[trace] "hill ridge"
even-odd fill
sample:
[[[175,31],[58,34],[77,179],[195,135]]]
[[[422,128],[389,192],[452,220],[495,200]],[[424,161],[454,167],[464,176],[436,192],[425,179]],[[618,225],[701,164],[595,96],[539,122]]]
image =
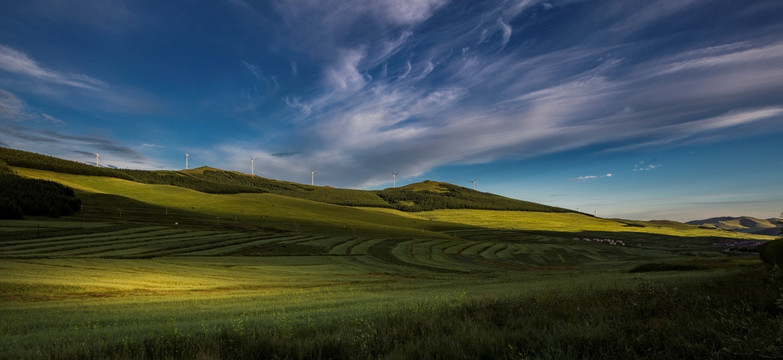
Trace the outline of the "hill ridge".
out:
[[[688,221],[687,224],[703,226],[704,227],[712,227],[725,230],[754,234],[767,235],[776,235],[780,233],[781,226],[777,223],[779,219],[772,218],[766,219],[761,219],[750,216],[740,216],[738,217],[724,216],[698,220]]]
[[[0,159],[12,166],[78,175],[101,176],[110,177],[147,184],[171,185],[214,194],[267,193],[337,205],[388,208],[406,211],[423,211],[441,209],[467,209],[560,212],[572,212],[566,209],[504,197],[496,194],[482,192],[449,183],[429,180],[396,188],[388,188],[381,190],[358,190],[309,185],[272,179],[204,166],[194,169],[174,171],[170,170],[139,170],[104,168],[20,150],[0,147]]]

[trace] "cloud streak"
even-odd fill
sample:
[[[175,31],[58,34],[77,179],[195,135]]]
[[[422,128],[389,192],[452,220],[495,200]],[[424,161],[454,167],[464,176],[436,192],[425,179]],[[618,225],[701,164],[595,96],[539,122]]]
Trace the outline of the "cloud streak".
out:
[[[641,161],[634,165],[632,171],[636,172],[651,171],[659,168],[662,166],[659,164],[649,164],[644,161]]]
[[[611,173],[606,173],[608,174],[600,175],[592,175],[580,176],[575,179],[578,180],[583,181],[586,180],[592,180],[602,178],[608,178],[613,176],[613,174]]]
[[[592,4],[591,12],[605,11],[600,23],[587,18],[575,20],[570,31],[579,28],[586,41],[550,43],[546,33],[532,37],[524,30],[547,24],[572,5],[569,1],[556,1],[546,6],[530,0],[512,8],[501,2],[489,2],[472,9],[477,15],[455,21],[443,21],[436,13],[448,18],[453,7],[437,1],[400,3],[398,10],[379,15],[387,4],[359,6],[353,9],[308,3],[282,11],[286,24],[299,26],[294,33],[306,44],[316,37],[301,20],[305,14],[318,14],[320,28],[318,37],[337,50],[323,66],[323,86],[301,96],[284,98],[289,107],[303,109],[293,120],[307,141],[297,155],[302,162],[345,171],[351,175],[329,174],[337,184],[363,187],[387,182],[386,169],[393,168],[414,177],[439,166],[480,163],[501,159],[521,159],[593,146],[610,151],[673,146],[716,136],[722,130],[735,127],[750,133],[773,127],[780,117],[783,104],[773,94],[783,93],[783,44],[770,35],[749,40],[722,42],[717,35],[704,34],[708,41],[691,41],[654,54],[645,47],[657,38],[628,42],[629,36],[640,36],[644,27],[699,10],[700,2],[669,2],[661,9],[649,5],[632,15],[640,21],[628,22],[628,6]],[[377,27],[362,28],[373,42],[341,38],[343,28],[367,16],[385,18]],[[499,45],[488,40],[499,32]],[[411,25],[432,24],[424,31]],[[409,10],[424,8],[416,17]],[[519,27],[519,37],[512,36]]]
[[[235,0],[190,24],[183,18],[188,37],[173,36],[187,50],[134,72],[112,75],[112,69],[102,69],[101,78],[114,79],[159,75],[150,68],[184,67],[150,82],[149,87],[166,93],[173,114],[145,120],[181,130],[183,124],[198,126],[213,122],[243,131],[239,135],[214,124],[197,139],[183,135],[181,141],[199,141],[215,149],[199,149],[204,159],[226,159],[238,169],[244,169],[249,150],[259,158],[258,166],[271,177],[307,181],[311,166],[318,169],[323,185],[370,187],[388,183],[389,168],[413,178],[441,167],[479,164],[500,160],[514,161],[577,150],[599,153],[656,150],[777,131],[783,111],[783,43],[778,35],[783,27],[770,16],[760,17],[761,5],[748,6],[737,12],[722,11],[736,6],[727,0],[592,2],[566,0],[453,2],[442,0],[319,1],[301,0],[278,2]],[[14,93],[0,93],[0,114],[17,136],[2,139],[6,143],[28,139],[98,145],[83,139],[21,131],[19,122],[32,120],[68,127],[75,117],[59,119],[57,111],[32,109],[17,94],[39,96],[29,103],[56,102],[65,108],[79,107],[95,121],[78,130],[58,131],[59,135],[103,127],[101,123],[135,121],[106,115],[111,112],[155,111],[155,102],[142,91],[126,90],[87,74],[39,56],[35,48],[0,45],[0,86]],[[135,19],[136,11],[124,5],[117,14],[125,19]],[[152,31],[127,34],[129,39],[148,38]],[[213,26],[212,18],[230,19],[228,26]],[[594,174],[578,177],[586,181],[609,176]],[[652,163],[633,169],[650,172]],[[776,4],[762,1],[770,9]]]
[[[104,82],[82,74],[63,73],[42,67],[24,53],[0,44],[0,70],[6,71],[15,74],[57,84],[65,85],[71,87],[95,91],[99,91],[107,86]]]
[[[25,127],[0,125],[2,132],[0,140],[14,147],[25,148],[42,153],[50,153],[56,149],[58,156],[78,161],[84,161],[83,157],[74,157],[73,155],[98,152],[109,157],[114,156],[112,163],[127,167],[148,166],[149,159],[132,148],[123,145],[117,142],[98,136],[78,136],[45,129],[32,129]]]

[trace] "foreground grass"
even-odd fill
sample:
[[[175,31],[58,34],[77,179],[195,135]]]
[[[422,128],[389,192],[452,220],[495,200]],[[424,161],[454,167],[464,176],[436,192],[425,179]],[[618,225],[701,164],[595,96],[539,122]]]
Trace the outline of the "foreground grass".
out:
[[[661,280],[638,276],[629,287],[537,291],[531,294],[505,296],[489,294],[473,296],[463,294],[429,301],[406,301],[381,311],[356,313],[323,321],[293,318],[281,312],[274,313],[275,320],[271,322],[258,321],[258,315],[249,310],[223,323],[205,322],[193,328],[173,321],[134,337],[120,337],[114,342],[99,341],[88,336],[79,342],[69,343],[55,337],[37,346],[36,353],[4,353],[2,357],[86,358],[282,358],[301,359],[322,358],[391,359],[424,358],[460,359],[593,358],[636,358],[679,359],[688,358],[743,359],[778,358],[783,351],[783,310],[780,277],[773,279],[760,267],[738,273],[697,279]],[[377,299],[361,297],[371,303]]]

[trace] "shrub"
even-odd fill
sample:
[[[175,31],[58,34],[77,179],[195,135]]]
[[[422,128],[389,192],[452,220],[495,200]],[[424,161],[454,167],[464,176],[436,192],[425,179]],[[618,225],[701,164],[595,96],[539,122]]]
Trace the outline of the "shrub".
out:
[[[760,255],[762,260],[765,264],[783,266],[783,239],[779,239],[768,242],[760,247]]]

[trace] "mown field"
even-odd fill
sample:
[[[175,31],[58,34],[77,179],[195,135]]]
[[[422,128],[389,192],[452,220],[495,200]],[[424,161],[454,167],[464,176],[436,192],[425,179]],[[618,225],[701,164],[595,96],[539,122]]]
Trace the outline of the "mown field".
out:
[[[75,188],[84,206],[79,214],[59,219],[0,220],[0,358],[509,358],[775,358],[783,349],[783,305],[780,276],[768,274],[754,254],[726,254],[713,244],[722,239],[742,239],[744,235],[657,223],[605,220],[579,214],[458,210],[405,213],[391,209],[350,208],[269,194],[207,194],[172,186],[141,184],[124,180],[18,169],[19,174],[53,180]],[[613,245],[596,239],[620,241],[625,245]]]

